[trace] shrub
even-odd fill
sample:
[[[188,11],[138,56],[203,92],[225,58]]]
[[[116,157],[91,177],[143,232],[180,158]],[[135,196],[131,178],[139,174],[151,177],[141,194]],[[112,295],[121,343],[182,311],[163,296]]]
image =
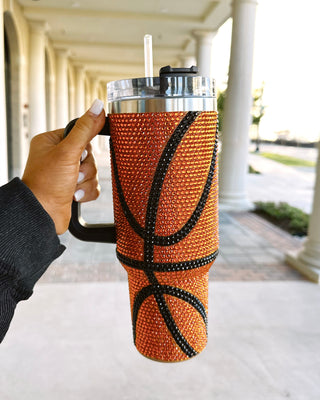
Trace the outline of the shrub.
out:
[[[278,226],[283,229],[294,235],[301,236],[307,235],[307,231],[309,222],[309,215],[297,208],[291,206],[287,203],[281,202],[277,204],[273,202],[266,202],[258,201],[260,202],[255,202],[256,208],[255,212],[259,214]]]
[[[262,174],[257,170],[252,166],[250,164],[248,170],[249,174]]]

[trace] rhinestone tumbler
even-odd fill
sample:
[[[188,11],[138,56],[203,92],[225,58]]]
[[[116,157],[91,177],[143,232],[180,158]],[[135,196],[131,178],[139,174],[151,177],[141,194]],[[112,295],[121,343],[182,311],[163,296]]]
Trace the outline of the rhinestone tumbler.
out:
[[[128,275],[134,343],[141,354],[149,358],[160,361],[169,362],[186,360],[201,352],[207,343],[208,283],[209,269],[217,256],[218,248],[217,115],[213,83],[211,79],[198,76],[195,69],[173,69],[165,66],[160,72],[160,78],[144,78],[112,82],[108,86],[108,96],[110,143],[114,212],[116,232],[117,256]]]

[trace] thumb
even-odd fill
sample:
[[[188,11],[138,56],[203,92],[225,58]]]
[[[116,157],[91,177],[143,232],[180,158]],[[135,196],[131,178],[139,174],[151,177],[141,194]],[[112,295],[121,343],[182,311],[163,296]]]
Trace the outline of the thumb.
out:
[[[88,143],[100,132],[103,127],[105,123],[105,118],[104,105],[102,101],[97,98],[93,103],[89,110],[82,116],[77,120],[75,125],[72,129],[67,137],[63,140],[63,144],[69,147],[70,145],[70,150],[76,151],[80,156]]]

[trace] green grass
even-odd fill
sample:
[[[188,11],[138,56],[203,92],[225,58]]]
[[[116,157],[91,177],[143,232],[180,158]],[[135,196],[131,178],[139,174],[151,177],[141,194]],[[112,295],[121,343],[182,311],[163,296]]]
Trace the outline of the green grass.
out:
[[[312,161],[305,160],[289,156],[272,153],[262,152],[261,151],[260,155],[264,157],[281,163],[290,166],[314,167],[315,167],[316,163]]]

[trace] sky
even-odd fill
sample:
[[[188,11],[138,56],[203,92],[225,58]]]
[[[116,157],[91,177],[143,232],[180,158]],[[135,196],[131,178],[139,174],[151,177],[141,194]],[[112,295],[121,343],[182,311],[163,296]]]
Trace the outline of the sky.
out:
[[[257,9],[252,88],[259,88],[264,81],[264,91],[263,102],[265,106],[265,115],[261,120],[260,133],[263,138],[273,139],[277,137],[276,132],[289,131],[290,138],[308,141],[318,141],[320,137],[320,122],[318,117],[320,110],[320,0],[259,0]],[[214,40],[213,47],[217,60],[213,67],[213,75],[216,79],[218,91],[224,88],[227,80],[230,50],[232,23],[231,18],[220,29]]]

